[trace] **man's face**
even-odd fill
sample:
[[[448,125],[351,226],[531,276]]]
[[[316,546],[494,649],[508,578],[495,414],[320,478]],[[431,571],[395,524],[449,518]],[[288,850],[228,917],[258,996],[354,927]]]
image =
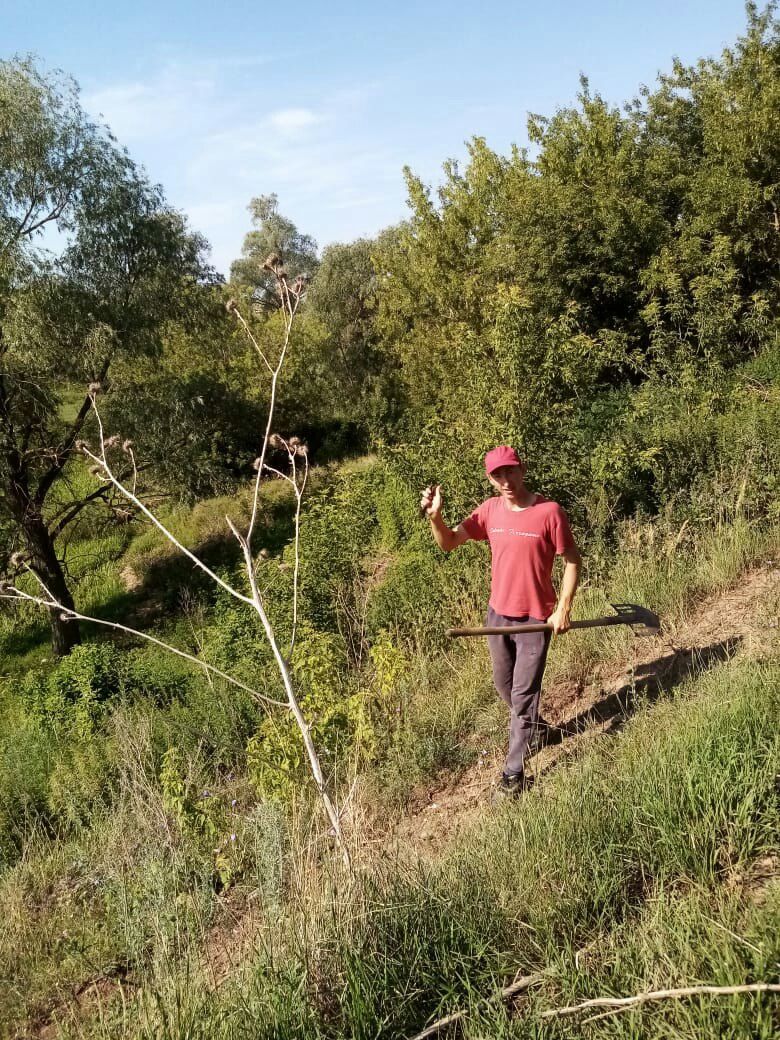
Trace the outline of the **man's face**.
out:
[[[489,481],[503,497],[512,497],[523,490],[524,484],[525,467],[521,464],[498,467],[489,474]]]

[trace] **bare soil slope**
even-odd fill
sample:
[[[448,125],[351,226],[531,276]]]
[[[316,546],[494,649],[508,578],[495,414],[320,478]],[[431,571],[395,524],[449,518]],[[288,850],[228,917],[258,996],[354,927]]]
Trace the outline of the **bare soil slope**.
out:
[[[538,783],[565,758],[579,753],[588,743],[620,727],[640,703],[648,703],[692,674],[711,668],[738,653],[762,654],[777,639],[780,596],[780,567],[776,561],[771,561],[743,575],[735,587],[702,601],[684,624],[651,639],[636,639],[630,659],[603,665],[588,685],[559,681],[543,691],[541,708],[544,718],[560,731],[552,731],[552,742],[529,760],[530,771]],[[500,747],[484,754],[477,763],[458,778],[446,777],[418,794],[413,811],[399,821],[393,832],[398,847],[415,848],[422,855],[432,855],[454,840],[488,809],[501,768],[502,754]]]

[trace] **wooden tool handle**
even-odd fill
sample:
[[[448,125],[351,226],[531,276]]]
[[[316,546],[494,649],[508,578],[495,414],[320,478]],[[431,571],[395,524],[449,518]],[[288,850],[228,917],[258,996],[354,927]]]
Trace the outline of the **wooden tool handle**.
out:
[[[542,623],[523,624],[504,626],[500,627],[496,626],[476,628],[456,628],[446,630],[446,634],[453,637],[468,636],[479,636],[531,632],[552,631],[552,625],[546,622]]]
[[[530,632],[552,631],[553,627],[549,622],[542,623],[520,624],[499,627],[495,626],[476,628],[455,628],[446,630],[446,634],[451,637],[511,634]],[[608,617],[580,620],[571,622],[570,629],[579,629],[635,623],[635,619],[617,615]]]

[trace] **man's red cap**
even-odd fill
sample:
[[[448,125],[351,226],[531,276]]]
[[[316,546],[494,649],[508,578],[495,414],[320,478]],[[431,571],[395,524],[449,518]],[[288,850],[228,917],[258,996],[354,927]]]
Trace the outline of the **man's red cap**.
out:
[[[509,446],[503,445],[494,448],[487,453],[485,457],[485,470],[488,475],[500,467],[505,466],[521,466],[521,461],[514,449]]]

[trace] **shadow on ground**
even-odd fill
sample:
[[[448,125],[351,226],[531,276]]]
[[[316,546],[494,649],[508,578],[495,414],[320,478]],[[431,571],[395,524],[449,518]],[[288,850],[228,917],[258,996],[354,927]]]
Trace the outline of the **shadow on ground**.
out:
[[[613,731],[623,726],[639,707],[650,704],[688,678],[718,666],[733,656],[742,641],[742,637],[732,637],[705,647],[679,649],[638,666],[632,671],[628,680],[618,689],[608,693],[585,710],[556,725],[549,725],[542,744],[548,747],[558,745],[590,728],[601,727]]]
[[[214,582],[188,557],[174,548],[166,546],[158,557],[142,561],[137,573],[137,582],[125,591],[104,601],[96,615],[105,620],[122,621],[143,630],[155,626],[161,619],[181,615],[185,596],[212,603],[219,590]],[[290,539],[294,516],[294,503],[285,498],[271,503],[265,503],[253,537],[253,547],[255,551],[262,547],[274,555],[280,552]],[[226,524],[224,532],[209,535],[190,549],[209,569],[227,578],[241,563],[241,549]]]

